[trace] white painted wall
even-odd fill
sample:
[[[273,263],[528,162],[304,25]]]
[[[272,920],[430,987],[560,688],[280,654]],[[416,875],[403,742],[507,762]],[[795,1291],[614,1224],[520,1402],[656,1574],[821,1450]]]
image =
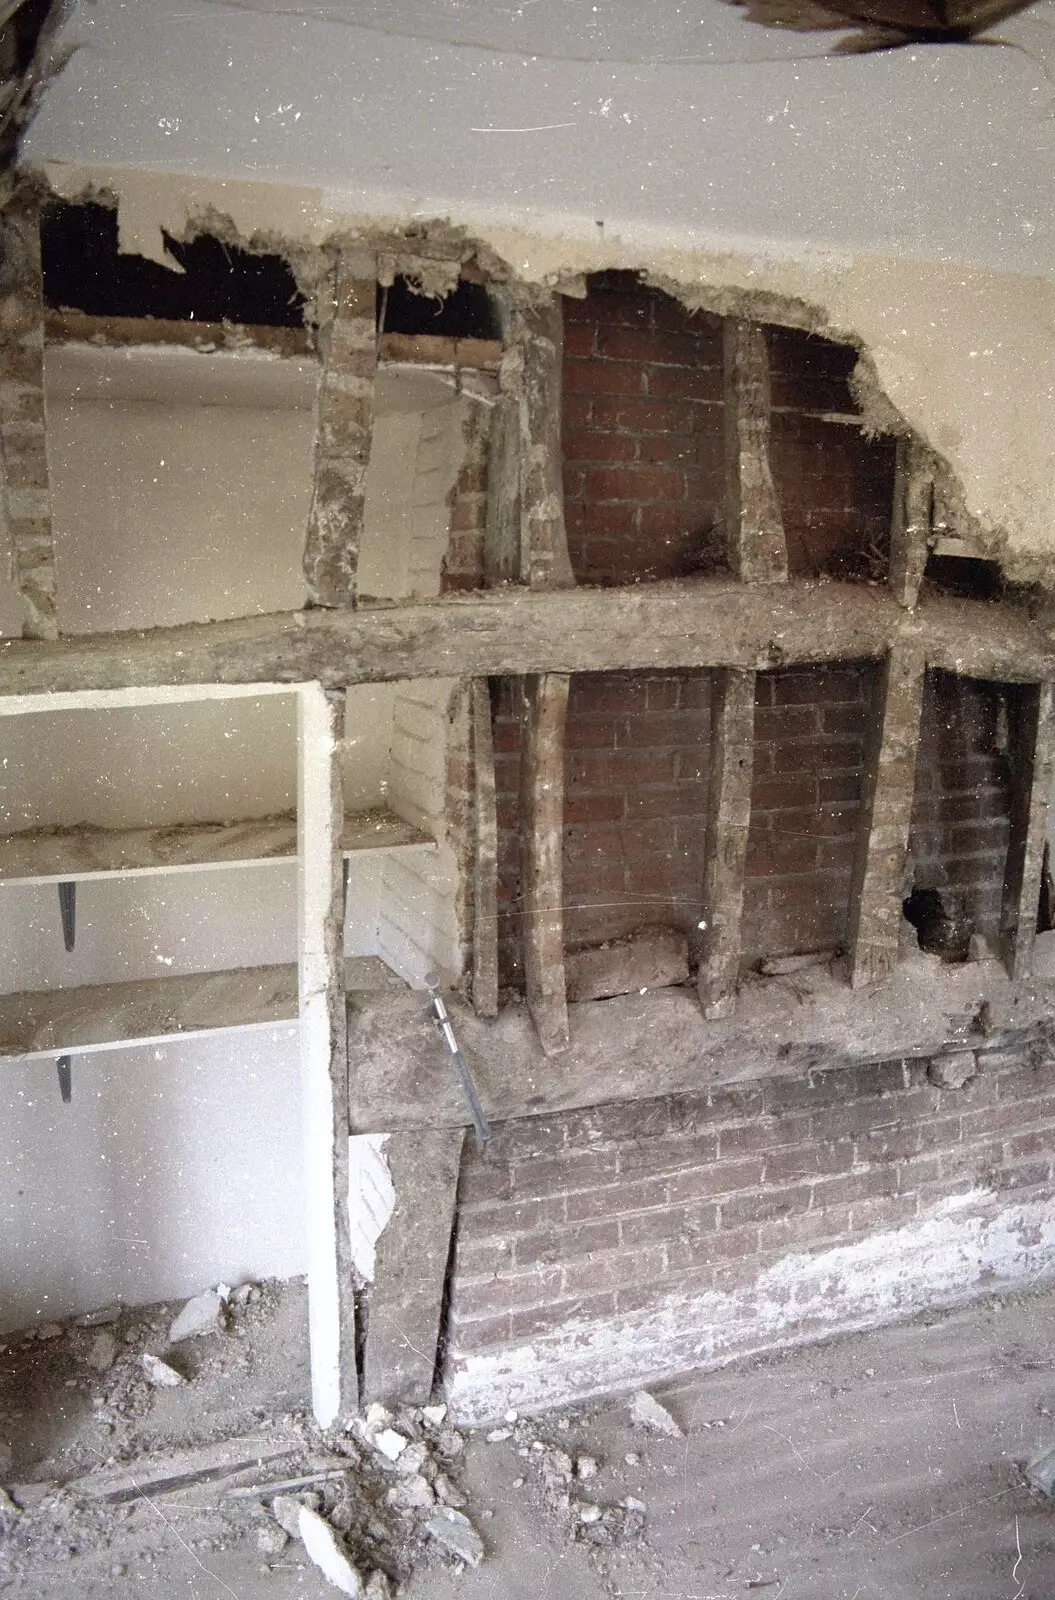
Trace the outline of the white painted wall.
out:
[[[192,1042],[74,1059],[72,1104],[61,1104],[54,1064],[46,1061],[3,1065],[4,1135],[0,1157],[0,1331],[98,1306],[116,1298],[132,1304],[185,1295],[222,1280],[295,1275],[305,1270],[297,1051],[293,1026],[198,1044]]]

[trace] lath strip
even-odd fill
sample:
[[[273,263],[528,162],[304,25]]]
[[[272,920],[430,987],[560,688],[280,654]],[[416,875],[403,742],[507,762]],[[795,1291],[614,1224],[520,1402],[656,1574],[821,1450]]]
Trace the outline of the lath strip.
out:
[[[703,894],[703,937],[697,989],[705,1016],[713,1020],[730,1015],[734,1009],[741,948],[741,931],[745,864],[750,820],[754,735],[755,673],[725,670],[712,673],[710,758]]]
[[[563,947],[563,835],[564,737],[569,686],[568,675],[544,674],[525,677],[521,748],[520,799],[523,938],[527,1001],[544,1051],[549,1055],[566,1048],[569,1038]]]
[[[863,790],[851,891],[848,933],[848,964],[851,987],[859,988],[887,976],[897,965],[909,835],[915,786],[925,668],[921,652],[896,649],[889,654],[877,681],[873,702],[870,736],[862,782]]]

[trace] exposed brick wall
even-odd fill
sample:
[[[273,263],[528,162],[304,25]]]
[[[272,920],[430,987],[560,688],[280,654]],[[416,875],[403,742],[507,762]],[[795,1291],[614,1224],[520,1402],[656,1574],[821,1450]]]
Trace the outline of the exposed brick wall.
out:
[[[577,674],[571,682],[565,737],[565,819],[563,865],[566,949],[571,950],[626,936],[646,926],[676,927],[693,936],[700,916],[708,772],[709,678],[705,672]],[[506,679],[496,691],[494,732],[499,838],[500,982],[519,983],[522,970],[519,911],[519,686]]]
[[[933,670],[926,675],[915,795],[909,844],[914,886],[945,891],[951,908],[960,907],[967,926],[995,941],[999,931],[1003,877],[1009,837],[1009,795],[1006,747],[1007,727],[1002,686]]]
[[[873,674],[868,665],[850,664],[764,673],[757,677],[752,807],[745,875],[742,948],[745,965],[761,957],[840,948],[845,938],[852,867]]]
[[[467,1145],[461,1180],[451,1303],[451,1364],[570,1328],[584,1344],[592,1328],[654,1311],[664,1300],[742,1294],[750,1322],[752,1286],[777,1262],[789,1258],[791,1279],[813,1256],[940,1213],[945,1202],[979,1188],[1005,1195],[1007,1204],[1050,1195],[1055,1114],[1055,1057],[1046,1046],[979,1055],[979,1074],[963,1091],[932,1087],[923,1060],[889,1061],[666,1098],[617,1104],[503,1125],[483,1153]],[[793,1281],[787,1282],[779,1322],[753,1330],[755,1349],[832,1330],[798,1314]],[[900,1314],[918,1308],[905,1300]]]
[[[715,567],[715,529],[721,518],[724,493],[722,410],[722,340],[720,319],[705,313],[692,314],[663,293],[637,284],[631,274],[611,273],[594,278],[586,300],[564,299],[563,443],[565,511],[571,564],[579,582],[612,584],[680,576]]]

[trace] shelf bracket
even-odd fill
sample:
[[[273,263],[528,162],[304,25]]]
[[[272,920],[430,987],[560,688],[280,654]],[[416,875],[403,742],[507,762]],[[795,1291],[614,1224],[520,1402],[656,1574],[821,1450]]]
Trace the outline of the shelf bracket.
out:
[[[64,946],[67,953],[72,953],[75,947],[76,927],[76,881],[65,881],[58,884],[58,894]]]

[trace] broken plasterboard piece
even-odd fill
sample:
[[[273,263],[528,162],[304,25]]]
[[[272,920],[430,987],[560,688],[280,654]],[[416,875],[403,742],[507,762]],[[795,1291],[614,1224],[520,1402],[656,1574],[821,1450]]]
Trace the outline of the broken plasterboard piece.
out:
[[[479,1566],[485,1553],[483,1542],[467,1517],[462,1513],[455,1510],[447,1510],[430,1518],[426,1524],[426,1531],[452,1554],[471,1567]]]
[[[169,1343],[178,1343],[189,1338],[225,1331],[223,1302],[216,1291],[210,1289],[188,1300],[181,1311],[171,1324],[169,1331]]]
[[[332,1585],[345,1595],[357,1597],[363,1593],[363,1586],[358,1573],[339,1546],[337,1535],[323,1517],[307,1507],[301,1505],[299,1513],[299,1535],[310,1558]]]
[[[384,1149],[388,1135],[371,1134],[351,1137],[349,1141],[349,1207],[350,1241],[353,1268],[363,1282],[370,1283],[374,1280],[377,1241],[393,1215],[396,1198],[395,1190]]]

